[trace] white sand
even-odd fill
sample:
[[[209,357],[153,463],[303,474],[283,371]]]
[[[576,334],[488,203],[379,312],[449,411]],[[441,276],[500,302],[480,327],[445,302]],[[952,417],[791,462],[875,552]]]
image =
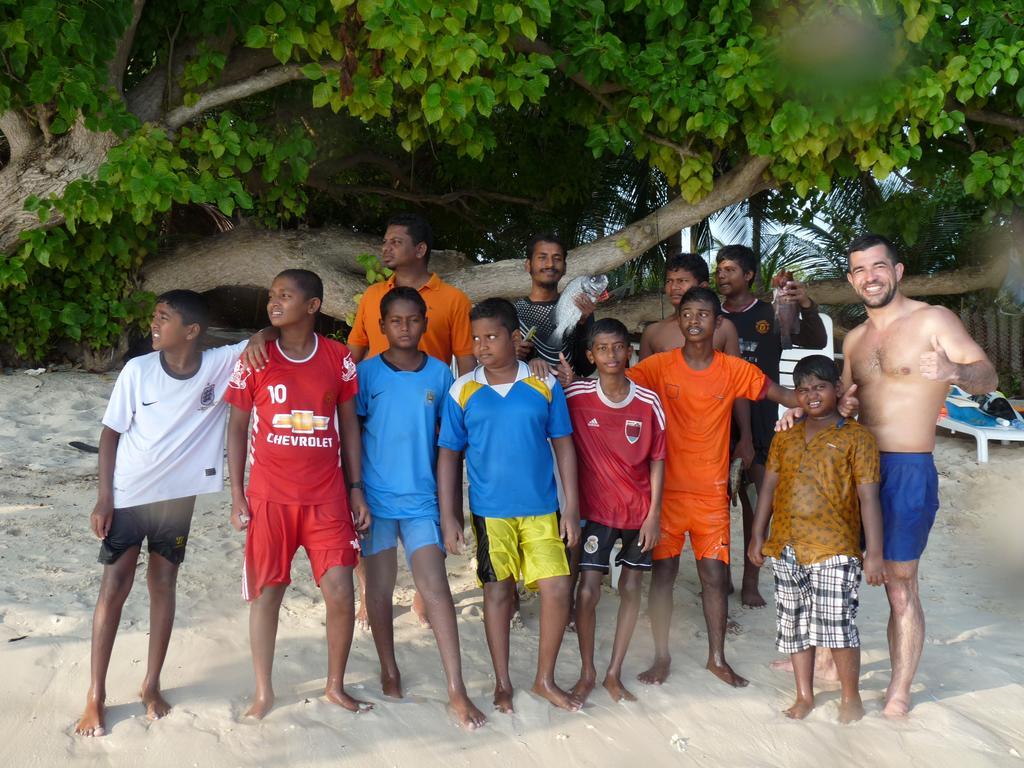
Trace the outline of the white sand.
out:
[[[0,377],[0,651],[0,764],[11,766],[101,765],[190,766],[308,765],[425,766],[650,766],[673,765],[786,766],[899,765],[944,766],[1024,764],[1024,599],[1024,446],[993,446],[990,465],[975,465],[973,441],[940,437],[937,453],[943,506],[922,566],[922,593],[929,625],[910,718],[897,724],[880,717],[880,701],[890,672],[884,636],[888,609],[881,589],[863,586],[859,622],[863,644],[862,690],[868,714],[859,725],[837,725],[837,689],[827,685],[807,721],[792,723],[779,713],[792,699],[792,678],[768,668],[774,652],[774,608],[753,611],[730,607],[743,632],[729,639],[727,653],[736,670],[752,679],[749,688],[733,691],[703,670],[706,649],[693,562],[684,555],[673,626],[674,674],[660,689],[631,682],[638,703],[614,705],[600,686],[580,714],[561,713],[527,692],[536,656],[537,600],[524,602],[525,629],[513,634],[513,681],[518,687],[515,716],[492,714],[481,732],[463,733],[446,719],[443,676],[432,636],[409,613],[411,579],[403,568],[397,597],[396,634],[407,699],[396,703],[380,696],[375,654],[369,633],[357,632],[347,679],[351,692],[376,702],[376,710],[356,717],[320,699],[325,674],[324,609],[300,554],[282,613],[275,672],[278,705],[260,725],[238,722],[251,690],[246,607],[238,593],[243,538],[228,526],[228,494],[200,497],[179,585],[177,624],[162,680],[173,712],[162,721],[148,722],[135,696],[145,668],[148,612],[143,571],[126,605],[108,679],[108,736],[91,740],[72,735],[88,686],[90,623],[101,570],[87,522],[95,497],[96,457],[68,447],[72,439],[95,444],[112,377],[60,372],[35,378],[20,373]],[[482,599],[465,557],[449,559],[470,694],[487,713],[493,683],[480,615]],[[652,648],[647,622],[642,618],[625,666],[629,681],[650,661]],[[617,600],[607,591],[599,609],[598,666],[607,663]],[[570,687],[578,672],[575,636],[567,634],[557,669],[560,684]],[[771,603],[770,575],[762,575],[762,589]]]

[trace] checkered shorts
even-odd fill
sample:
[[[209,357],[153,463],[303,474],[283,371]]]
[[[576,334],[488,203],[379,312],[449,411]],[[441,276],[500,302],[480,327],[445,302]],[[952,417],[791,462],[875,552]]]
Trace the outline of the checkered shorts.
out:
[[[778,631],[776,645],[780,652],[791,654],[805,650],[812,646],[827,648],[852,648],[860,645],[855,619],[858,607],[858,592],[862,571],[861,560],[845,555],[838,555],[808,566],[800,565],[791,546],[786,546],[779,558],[773,558]]]

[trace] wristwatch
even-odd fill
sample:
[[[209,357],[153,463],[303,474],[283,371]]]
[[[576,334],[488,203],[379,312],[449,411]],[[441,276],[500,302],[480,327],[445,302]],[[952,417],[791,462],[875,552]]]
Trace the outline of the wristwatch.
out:
[[[350,490],[355,489],[364,490],[364,485],[362,481],[356,481],[354,482],[349,482],[348,487]]]

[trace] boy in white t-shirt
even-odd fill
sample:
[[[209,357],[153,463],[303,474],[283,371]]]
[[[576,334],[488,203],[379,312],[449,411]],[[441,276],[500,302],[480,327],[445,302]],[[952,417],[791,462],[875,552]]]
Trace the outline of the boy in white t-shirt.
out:
[[[118,377],[105,413],[99,449],[99,498],[89,520],[93,532],[102,542],[98,559],[105,567],[93,619],[90,686],[85,710],[75,729],[78,735],[97,736],[105,734],[105,679],[123,605],[131,589],[143,539],[148,539],[149,558],[147,576],[150,599],[149,663],[140,694],[149,719],[161,718],[171,708],[160,692],[160,674],[173,626],[177,571],[183,559],[196,495],[220,491],[223,486],[223,449],[227,406],[223,397],[236,362],[248,342],[201,351],[198,343],[209,321],[205,298],[191,291],[173,290],[158,297],[150,327],[154,352],[129,360]],[[259,332],[249,343],[259,346],[264,340]]]

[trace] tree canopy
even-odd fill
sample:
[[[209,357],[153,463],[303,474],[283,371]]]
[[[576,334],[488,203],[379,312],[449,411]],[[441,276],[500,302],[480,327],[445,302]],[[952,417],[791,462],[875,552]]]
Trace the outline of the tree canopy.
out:
[[[625,263],[681,227],[767,187],[780,187],[800,196],[828,191],[840,177],[901,171],[922,185],[953,181],[997,216],[1009,214],[1024,195],[1024,9],[1014,0],[759,1],[743,0],[447,0],[273,0],[92,1],[0,0],[0,279],[0,342],[24,357],[39,357],[64,339],[105,347],[147,311],[146,296],[137,290],[137,269],[168,233],[174,206],[200,205],[271,228],[327,224],[372,229],[395,200],[436,208],[442,242],[488,260],[516,254],[528,231],[555,225],[574,228],[577,240],[600,238],[587,252],[602,269]],[[632,228],[610,233],[591,215],[595,197],[619,182],[609,170],[628,157],[660,173],[674,198]]]

